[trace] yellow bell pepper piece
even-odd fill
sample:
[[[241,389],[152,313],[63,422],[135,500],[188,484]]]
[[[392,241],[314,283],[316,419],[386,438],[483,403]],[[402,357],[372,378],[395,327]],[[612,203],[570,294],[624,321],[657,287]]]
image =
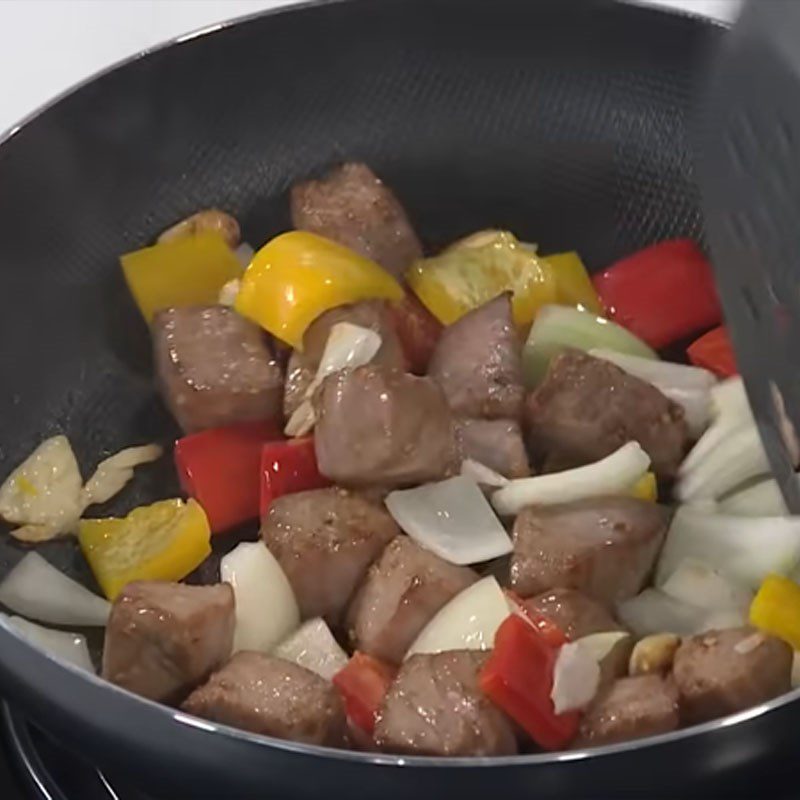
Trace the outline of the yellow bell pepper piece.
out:
[[[652,472],[646,472],[629,491],[631,497],[650,502],[656,502],[658,498],[656,475]]]
[[[78,536],[81,548],[101,588],[108,599],[113,600],[128,583],[137,580],[180,580],[198,566],[211,553],[209,524],[202,506],[193,500],[170,499],[135,509],[122,519],[112,518],[80,521]]]
[[[749,618],[752,625],[787,642],[796,650],[800,649],[800,586],[788,578],[772,573],[764,579],[750,607]]]
[[[597,315],[603,315],[603,310],[598,297],[586,268],[577,252],[572,251],[542,257],[544,261],[551,266],[556,281],[556,302],[561,305],[576,306],[592,312]]]
[[[518,326],[528,326],[541,306],[556,303],[556,283],[551,266],[538,257],[533,249],[523,245],[510,233],[485,231],[463,240],[436,257],[422,260],[413,265],[406,276],[409,285],[429,311],[443,323],[449,325],[469,311],[482,305],[503,292],[511,290],[513,318]]]
[[[234,254],[218,233],[203,233],[191,237],[158,244],[121,256],[121,264],[127,284],[145,320],[149,323],[158,310],[174,306],[204,305],[216,303],[221,287],[229,281],[242,275],[242,267]]]
[[[324,311],[342,305],[373,298],[401,300],[405,291],[389,273],[372,261],[332,241],[308,232],[292,231],[274,238],[256,253],[244,274],[234,305],[235,310],[296,349],[302,350],[304,331]]]

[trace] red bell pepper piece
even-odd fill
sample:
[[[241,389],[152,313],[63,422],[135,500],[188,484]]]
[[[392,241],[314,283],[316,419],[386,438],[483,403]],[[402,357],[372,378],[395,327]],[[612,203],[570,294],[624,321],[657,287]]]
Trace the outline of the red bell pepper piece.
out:
[[[725,326],[720,326],[707,333],[694,342],[687,350],[688,357],[692,364],[708,369],[721,377],[730,377],[738,374],[738,370],[734,351]]]
[[[413,294],[407,293],[404,299],[396,303],[389,303],[390,315],[405,355],[409,371],[415,374],[424,375],[436,344],[441,334],[443,326]]]
[[[280,437],[281,431],[274,421],[259,421],[206,430],[179,439],[175,444],[174,456],[179,479],[183,490],[203,507],[213,533],[220,533],[257,517],[259,512],[259,469],[264,443]]]
[[[319,473],[316,460],[313,437],[265,443],[262,449],[260,467],[260,497],[259,512],[262,520],[273,501],[282,495],[324,487],[330,485],[330,481]]]
[[[480,687],[490,700],[513,719],[542,747],[548,750],[560,749],[573,739],[577,731],[580,717],[578,711],[556,715],[551,698],[554,671],[559,649],[566,641],[564,635],[550,622],[544,618],[541,625],[534,624],[522,614],[511,614],[500,626],[495,636],[494,648],[480,675]]]
[[[393,666],[360,652],[356,651],[346,666],[333,676],[332,682],[337,687],[343,698],[347,715],[351,722],[361,729],[371,734],[374,729],[376,715],[385,695],[396,676],[396,670]]]
[[[617,322],[657,350],[720,323],[722,314],[710,263],[697,245],[689,239],[676,239],[651,246],[621,260],[593,277],[593,284],[608,315]]]

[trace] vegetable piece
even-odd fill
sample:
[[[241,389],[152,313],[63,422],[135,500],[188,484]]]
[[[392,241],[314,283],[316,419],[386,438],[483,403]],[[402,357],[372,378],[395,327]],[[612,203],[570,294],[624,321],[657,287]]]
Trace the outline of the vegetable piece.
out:
[[[479,237],[470,237],[436,257],[420,260],[411,267],[407,274],[409,286],[432,314],[445,325],[451,324],[465,314],[507,291],[512,292],[512,311],[514,322],[520,326],[529,325],[543,305],[556,302],[556,284],[550,266],[508,232],[489,232]]]
[[[460,474],[466,478],[473,481],[481,486],[493,488],[500,488],[509,484],[509,479],[477,461],[467,458],[462,461]]]
[[[428,623],[422,630],[407,652],[405,658],[418,653],[436,653],[444,651],[465,649],[486,650],[493,647],[496,630],[511,612],[509,601],[494,577],[488,576],[466,588],[446,604]]]
[[[721,498],[717,506],[720,513],[737,516],[788,516],[789,513],[777,482],[771,478],[758,481]],[[800,475],[796,478],[800,482]]]
[[[297,630],[277,646],[273,652],[275,656],[298,664],[314,672],[327,680],[332,680],[333,676],[347,665],[348,657],[333,636],[328,626],[322,618],[316,618],[306,622]]]
[[[221,581],[231,584],[234,591],[236,622],[233,651],[250,650],[268,653],[300,625],[300,616],[298,607],[291,585],[277,561],[264,544],[260,542],[242,542],[220,560]]]
[[[246,269],[249,265],[255,253],[254,249],[248,242],[243,242],[235,248],[234,253],[243,269]],[[236,290],[238,294],[238,284]]]
[[[659,349],[719,323],[722,317],[721,309],[710,264],[698,246],[689,239],[676,239],[651,246],[617,262],[593,277],[594,286],[604,307],[613,319],[655,349]]]
[[[306,388],[305,397],[289,419],[284,430],[285,435],[294,437],[305,435],[311,431],[315,423],[315,413],[311,399],[317,388],[328,375],[343,369],[357,367],[369,363],[381,347],[382,341],[381,336],[373,330],[344,322],[334,324],[330,332],[315,376]]]
[[[268,443],[262,447],[260,470],[260,495],[259,508],[260,518],[264,518],[274,500],[284,495],[315,489],[324,488],[330,485],[330,481],[320,474],[317,464],[313,437]]]
[[[562,633],[559,644],[555,643],[554,625],[549,627],[547,635],[543,635],[536,626],[519,614],[512,614],[505,620],[496,633],[495,646],[481,673],[480,687],[490,700],[513,719],[544,749],[555,750],[567,744],[577,732],[579,717],[577,711],[557,715],[551,697],[559,648],[567,642]]]
[[[122,519],[112,518],[80,521],[78,537],[82,550],[98,582],[107,598],[113,600],[125,585],[135,580],[157,580],[178,581],[198,566],[210,553],[210,530],[206,514],[200,505],[192,499],[185,503],[179,499],[169,499],[135,509]]]
[[[628,354],[647,359],[657,359],[656,353],[625,329],[611,321],[579,309],[552,305],[541,309],[530,331],[522,352],[523,377],[528,388],[534,388],[545,375],[551,359],[566,348],[570,347],[588,352],[600,348]]]
[[[721,377],[728,377],[738,375],[738,370],[734,350],[725,326],[720,326],[706,333],[687,348],[687,355],[691,363],[709,370]]]
[[[105,626],[110,612],[110,604],[61,572],[37,553],[31,551],[21,559],[0,584],[0,603],[16,613],[44,622],[58,625]]]
[[[444,481],[427,484],[411,489],[391,492],[385,499],[385,505],[394,519],[407,534],[425,548],[453,564],[466,565],[490,560],[511,552],[513,548],[511,540],[476,483],[462,476],[455,476]]]
[[[632,598],[617,604],[617,615],[620,621],[636,635],[640,637],[667,632],[681,636],[694,634],[706,629],[705,621],[708,617],[707,611],[677,600],[656,589],[649,588]]]
[[[127,448],[113,455],[101,462],[83,488],[82,497],[85,506],[104,503],[116,495],[133,478],[135,467],[158,460],[163,455],[163,448],[156,444]]]
[[[559,305],[572,306],[588,311],[594,314],[601,315],[603,310],[589,274],[578,253],[573,251],[546,256],[542,259],[552,268],[556,284],[556,301]]]
[[[637,442],[628,442],[609,456],[589,465],[557,473],[513,480],[493,494],[491,502],[497,512],[504,516],[514,516],[526,506],[537,505],[553,505],[596,496],[620,494],[630,494],[633,488],[645,475],[650,465],[650,458]]]
[[[9,616],[0,613],[0,616],[10,628],[18,633],[26,640],[57,659],[74,665],[90,672],[95,672],[85,636],[71,632],[54,630],[38,625],[18,616]]]
[[[800,562],[800,517],[776,517],[744,518],[704,512],[684,505],[675,513],[657,565],[656,584],[661,586],[685,559],[714,564],[721,574],[756,590],[768,573],[787,574]]]
[[[774,635],[784,640],[796,650],[800,649],[800,585],[782,575],[770,574],[765,578],[750,607],[749,618],[750,623],[761,630]]]
[[[309,324],[323,312],[334,307],[371,298],[402,299],[404,290],[392,276],[375,263],[336,243],[308,232],[292,231],[274,238],[258,251],[244,274],[234,307],[239,313],[260,325],[275,336],[299,350],[303,350],[303,335]]]
[[[752,594],[747,588],[727,579],[706,564],[697,560],[687,559],[680,563],[675,571],[671,573],[661,587],[661,591],[675,599],[708,610],[735,610],[743,612],[750,606]]]
[[[218,304],[226,306],[233,307],[237,296],[241,286],[241,281],[238,277],[225,283],[221,288],[218,297]]]
[[[412,293],[406,292],[402,301],[388,304],[389,314],[402,347],[407,363],[409,371],[418,375],[426,374],[429,361],[442,331],[442,325]]]
[[[59,435],[42,442],[25,461],[12,472],[0,487],[0,516],[8,522],[26,526],[24,534],[11,533],[26,541],[40,541],[74,530],[83,509],[81,494],[82,478],[73,452],[67,436]]]
[[[648,471],[632,486],[629,493],[631,497],[650,502],[657,502],[658,498],[658,492],[657,481],[655,473]]]
[[[577,639],[575,643],[580,643],[583,650],[590,655],[599,664],[607,657],[618,643],[631,636],[628,632],[620,630],[614,631],[607,631],[590,634]]]
[[[120,260],[127,284],[146,322],[150,322],[157,311],[165,308],[179,306],[208,305],[216,303],[221,289],[225,283],[242,275],[242,269],[236,257],[220,236],[214,233],[202,233],[194,236],[156,245],[123,255]]]
[[[557,714],[584,709],[594,698],[600,683],[600,666],[589,649],[588,651],[579,640],[572,643],[566,643],[560,648],[554,669],[553,683],[551,694],[555,713]]]
[[[261,485],[259,473],[264,445],[282,436],[275,423],[258,421],[205,430],[179,439],[175,444],[174,455],[177,472],[183,490],[204,508],[212,533],[220,533],[258,517]]]
[[[630,676],[655,673],[666,673],[671,669],[674,656],[681,642],[681,638],[673,633],[662,633],[646,636],[638,641],[631,652],[628,671]]]
[[[199,234],[217,234],[230,248],[235,249],[240,243],[240,228],[236,219],[222,210],[212,208],[199,211],[172,226],[161,233],[157,240],[158,243],[166,243],[197,236]]]
[[[360,729],[370,734],[374,731],[376,714],[391,684],[396,676],[396,669],[392,666],[363,653],[356,651],[345,667],[333,676],[332,681],[343,696],[348,719]]]

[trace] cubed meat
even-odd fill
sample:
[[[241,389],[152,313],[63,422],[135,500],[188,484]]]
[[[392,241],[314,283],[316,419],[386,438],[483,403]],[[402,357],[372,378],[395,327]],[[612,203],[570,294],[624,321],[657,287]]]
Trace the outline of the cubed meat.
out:
[[[531,472],[520,426],[516,420],[459,419],[454,422],[454,433],[456,452],[456,472],[464,459],[472,459],[509,478],[528,477]]]
[[[621,678],[599,694],[582,718],[578,737],[576,741],[577,746],[596,746],[612,744],[674,731],[679,725],[678,692],[673,682],[658,675],[643,675],[634,677]]]
[[[288,419],[304,399],[306,391],[315,376],[324,352],[331,330],[336,324],[345,322],[374,331],[380,335],[382,340],[381,346],[371,363],[402,369],[406,366],[402,347],[385,302],[377,300],[371,300],[328,310],[320,315],[307,329],[303,338],[303,351],[293,350],[287,366],[283,405],[284,415]]]
[[[228,585],[195,586],[157,581],[143,581],[128,584],[114,601],[106,630],[102,666],[102,676],[115,684],[149,699],[165,702],[179,701],[226,661],[232,650],[235,622],[233,589]]]
[[[337,625],[348,602],[370,565],[399,532],[399,528],[384,507],[346,490],[334,487],[284,495],[273,502],[262,525],[261,534],[266,545],[278,561],[292,586],[303,618],[323,617],[332,625]]]
[[[469,568],[453,565],[424,549],[405,536],[398,536],[386,548],[379,559],[371,567],[348,612],[348,625],[351,640],[356,649],[388,662],[399,663],[422,629],[447,602],[477,579],[476,574]]]
[[[459,416],[492,419],[519,419],[522,413],[525,394],[522,382],[520,338],[512,320],[510,295],[505,293],[466,314],[444,330],[434,350],[427,374],[441,385],[454,414]]]
[[[440,387],[429,379],[374,365],[340,371],[326,378],[315,394],[317,421],[315,433],[315,449],[320,472],[335,483],[355,488],[374,486],[397,488],[441,479],[446,476],[452,457],[452,421],[449,408]]]
[[[507,717],[487,699],[479,688],[479,673],[488,655],[477,651],[461,650],[430,654],[417,654],[405,661],[385,698],[378,714],[375,731],[375,740],[381,750],[394,753],[436,756],[496,756],[517,754],[517,744],[513,726]]]
[[[422,256],[422,248],[403,207],[393,193],[366,165],[358,163],[346,163],[332,171],[321,180],[312,180],[293,186],[290,198],[292,221],[295,228],[312,232],[338,242],[378,263],[401,280],[409,266]]]
[[[630,375],[609,362],[576,350],[568,350],[553,359],[542,385],[526,399],[525,419],[529,446],[537,461],[573,465],[591,463],[607,456],[629,441],[637,441],[648,454],[658,475],[667,479],[673,478],[689,446],[689,432],[682,409],[650,384]]]
[[[206,306],[167,309],[156,314],[153,324],[154,361],[162,394],[169,409],[186,433],[242,422],[274,418],[280,415],[283,390],[282,369],[272,353],[266,336],[260,328],[224,306]]]
[[[521,596],[526,597],[558,587],[577,589],[608,607],[619,601],[632,597],[643,587],[652,569],[668,527],[669,513],[664,507],[633,498],[620,496],[592,498],[558,505],[524,508],[517,517],[513,529],[514,550],[510,567],[510,585]]]
[[[182,705],[183,710],[200,717],[255,733],[313,745],[343,746],[347,723],[342,700],[332,684],[309,670],[294,663],[252,651],[241,651],[235,655],[201,687],[192,693]]]
[[[737,712],[767,701],[789,690],[793,655],[790,646],[775,637],[756,631],[748,626],[704,633],[684,640],[674,656],[673,675],[680,694],[681,719],[688,724],[694,724]]]

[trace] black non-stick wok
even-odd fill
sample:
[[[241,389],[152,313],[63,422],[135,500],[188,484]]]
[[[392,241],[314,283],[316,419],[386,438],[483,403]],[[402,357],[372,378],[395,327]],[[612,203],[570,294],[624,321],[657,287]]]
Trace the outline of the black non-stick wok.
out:
[[[160,230],[198,208],[219,205],[240,218],[245,239],[256,246],[288,226],[287,188],[294,182],[346,158],[366,161],[396,189],[430,249],[486,226],[506,227],[549,251],[577,249],[593,269],[665,236],[703,236],[689,144],[693,98],[724,31],[698,19],[593,0],[348,0],[260,16],[159,49],[91,81],[12,132],[0,148],[0,470],[3,476],[49,434],[67,433],[85,469],[105,453],[153,439],[169,443],[178,432],[154,393],[147,331],[128,296],[116,258],[151,241]],[[410,797],[523,797],[707,794],[712,785],[734,792],[740,775],[765,759],[796,751],[800,706],[791,695],[737,716],[657,738],[587,752],[449,761],[334,751],[271,740],[210,724],[143,700],[50,660],[0,626],[0,692],[77,752],[101,765],[125,772],[152,794],[169,798]],[[144,472],[112,512],[179,492],[170,464]],[[91,584],[91,577],[73,541],[60,541],[40,548],[55,565]],[[25,550],[4,534],[0,538],[0,576],[22,557]]]

